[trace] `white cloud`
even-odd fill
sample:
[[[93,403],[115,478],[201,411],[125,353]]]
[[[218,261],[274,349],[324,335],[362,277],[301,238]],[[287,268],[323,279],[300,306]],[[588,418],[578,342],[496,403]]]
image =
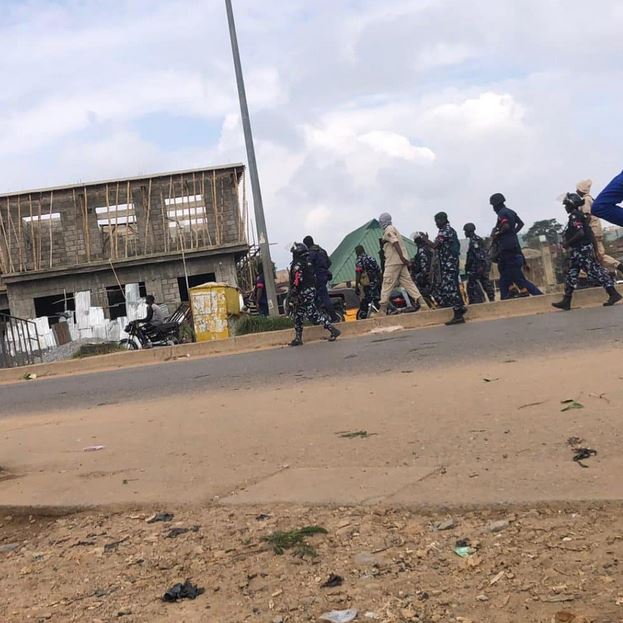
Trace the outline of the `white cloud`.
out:
[[[430,162],[434,161],[436,157],[433,151],[426,147],[419,147],[412,145],[406,137],[394,132],[382,131],[373,131],[359,136],[358,140],[362,143],[372,148],[373,150],[393,158],[397,158],[409,161]]]
[[[351,229],[389,209],[402,231],[431,230],[433,213],[445,209],[456,226],[472,220],[486,233],[494,218],[486,200],[492,192],[502,191],[526,221],[563,214],[551,199],[582,177],[593,177],[596,191],[620,168],[623,127],[618,122],[623,92],[620,64],[622,6],[619,0],[602,0],[598,9],[582,0],[519,0],[515,2],[435,0],[360,0],[343,4],[329,0],[258,3],[254,0],[237,0],[235,8],[267,218],[279,265],[286,262],[283,244],[312,232],[329,250]],[[5,78],[0,96],[0,190],[6,190],[246,159],[223,3],[200,0],[113,0],[98,4],[74,0],[9,2],[0,25],[0,71]],[[158,128],[142,122],[159,114],[171,127]]]

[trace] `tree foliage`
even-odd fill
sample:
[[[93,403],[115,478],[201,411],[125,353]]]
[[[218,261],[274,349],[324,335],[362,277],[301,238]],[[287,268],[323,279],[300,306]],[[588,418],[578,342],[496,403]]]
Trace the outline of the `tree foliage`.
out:
[[[526,245],[532,248],[539,248],[541,244],[540,236],[545,236],[548,242],[553,243],[557,241],[559,235],[563,230],[563,225],[561,224],[555,218],[537,221],[532,225],[524,235],[523,238]]]

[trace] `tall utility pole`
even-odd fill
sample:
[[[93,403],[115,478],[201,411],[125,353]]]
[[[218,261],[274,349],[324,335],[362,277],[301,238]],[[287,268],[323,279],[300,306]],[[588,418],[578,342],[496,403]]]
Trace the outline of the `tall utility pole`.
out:
[[[247,155],[252,191],[256,224],[270,315],[279,316],[273,268],[267,232],[256,160],[251,126],[243,77],[231,0],[225,0],[235,69]]]

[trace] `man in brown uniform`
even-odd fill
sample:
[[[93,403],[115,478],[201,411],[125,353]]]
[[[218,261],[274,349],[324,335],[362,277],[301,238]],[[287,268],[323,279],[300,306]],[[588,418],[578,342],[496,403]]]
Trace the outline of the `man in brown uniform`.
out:
[[[595,253],[600,264],[610,273],[616,273],[617,270],[623,273],[623,264],[614,258],[606,254],[604,244],[604,234],[602,225],[600,219],[592,214],[592,205],[594,200],[590,193],[592,185],[592,180],[586,179],[577,183],[577,192],[580,197],[584,198],[585,202],[582,210],[588,217],[590,226],[595,238],[596,244]]]
[[[384,230],[383,239],[383,250],[385,258],[379,313],[386,315],[390,296],[393,289],[397,286],[404,289],[416,307],[420,304],[421,294],[411,277],[409,270],[410,261],[407,257],[408,254],[401,234],[392,224],[392,216],[384,212],[379,218],[379,223]]]

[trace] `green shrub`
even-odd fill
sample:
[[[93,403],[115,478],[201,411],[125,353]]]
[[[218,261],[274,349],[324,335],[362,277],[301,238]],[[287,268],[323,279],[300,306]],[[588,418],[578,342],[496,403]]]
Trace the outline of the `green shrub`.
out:
[[[233,331],[234,335],[238,336],[256,333],[292,329],[293,325],[292,319],[288,317],[279,317],[251,316],[247,315],[242,317],[236,321]]]
[[[116,342],[106,342],[102,343],[82,344],[79,348],[73,355],[75,359],[107,354],[118,352],[124,350],[120,344]]]

